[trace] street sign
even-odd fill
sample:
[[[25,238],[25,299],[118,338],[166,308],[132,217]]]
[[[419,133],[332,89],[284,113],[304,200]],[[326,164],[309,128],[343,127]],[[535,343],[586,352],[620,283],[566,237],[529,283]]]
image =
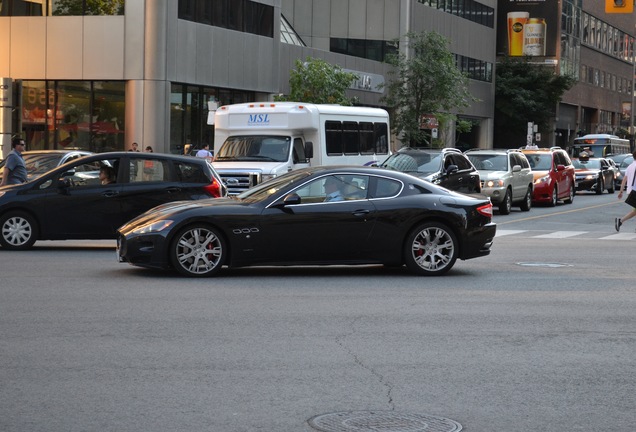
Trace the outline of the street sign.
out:
[[[619,13],[628,14],[633,13],[634,9],[634,0],[605,0],[605,13]]]

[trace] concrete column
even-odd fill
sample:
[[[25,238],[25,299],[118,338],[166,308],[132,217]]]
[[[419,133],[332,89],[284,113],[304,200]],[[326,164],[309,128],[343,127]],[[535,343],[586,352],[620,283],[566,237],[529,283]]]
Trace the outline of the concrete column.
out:
[[[12,123],[13,97],[13,86],[11,78],[0,78],[0,158],[4,159],[11,150]]]

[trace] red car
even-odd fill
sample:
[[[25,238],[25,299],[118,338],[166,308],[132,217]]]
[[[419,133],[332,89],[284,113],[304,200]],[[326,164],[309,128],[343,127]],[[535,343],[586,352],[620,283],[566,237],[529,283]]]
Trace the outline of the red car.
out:
[[[568,154],[562,149],[554,147],[548,148],[522,150],[529,162],[534,175],[534,181],[533,202],[540,203],[546,203],[551,206],[555,206],[558,200],[562,200],[568,204],[572,203],[575,195],[575,169]]]

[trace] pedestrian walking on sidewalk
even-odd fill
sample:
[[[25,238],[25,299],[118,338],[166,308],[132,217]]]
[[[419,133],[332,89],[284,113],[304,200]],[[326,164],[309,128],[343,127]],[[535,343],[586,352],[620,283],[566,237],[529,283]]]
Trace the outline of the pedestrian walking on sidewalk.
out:
[[[634,182],[636,179],[636,151],[634,151],[633,154],[634,159],[630,165],[626,169],[625,174],[622,181],[620,186],[618,195],[618,199],[622,199],[624,189],[628,197],[632,189],[636,189]],[[615,227],[616,231],[620,231],[622,224],[628,220],[636,216],[636,208],[632,207],[630,211],[625,215],[621,218],[615,218]]]

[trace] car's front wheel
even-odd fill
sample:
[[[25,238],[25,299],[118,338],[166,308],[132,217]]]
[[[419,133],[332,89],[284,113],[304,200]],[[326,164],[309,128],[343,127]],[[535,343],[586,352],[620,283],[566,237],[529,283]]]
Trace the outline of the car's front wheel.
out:
[[[499,213],[503,215],[507,215],[510,214],[512,206],[512,199],[511,190],[507,189],[504,197],[502,202],[500,203],[499,208]]]
[[[596,193],[597,195],[602,194],[605,188],[604,181],[602,177],[598,180],[596,191]]]
[[[197,277],[210,276],[219,272],[225,260],[227,253],[226,243],[221,234],[218,230],[209,226],[202,224],[197,224],[182,229],[175,237],[171,244],[170,255],[171,264],[177,271],[185,275]]]
[[[23,250],[31,248],[37,239],[38,235],[38,229],[37,224],[31,215],[24,212],[14,211],[3,215],[0,219],[0,243],[3,248],[11,250]]]
[[[558,199],[558,190],[556,185],[555,185],[552,192],[551,200],[549,204],[552,207],[556,206]]]
[[[420,275],[442,275],[452,268],[457,258],[459,246],[457,239],[453,232],[444,224],[437,222],[429,222],[418,226],[410,232],[406,239],[404,249],[405,264],[410,271]]]
[[[532,188],[529,186],[523,200],[520,205],[520,209],[523,211],[530,211],[530,210],[532,206]]]

